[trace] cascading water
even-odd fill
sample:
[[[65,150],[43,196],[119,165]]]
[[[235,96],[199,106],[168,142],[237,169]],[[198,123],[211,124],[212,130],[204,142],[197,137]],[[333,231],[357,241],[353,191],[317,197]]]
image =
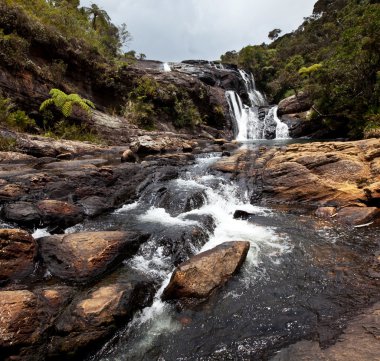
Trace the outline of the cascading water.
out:
[[[164,62],[163,65],[163,70],[166,72],[171,72],[171,68],[169,64],[166,62]]]
[[[277,116],[277,107],[271,107],[265,116],[261,116],[260,111],[263,107],[267,107],[267,103],[263,94],[256,89],[255,82],[252,74],[248,75],[244,70],[239,70],[240,75],[244,83],[250,102],[250,106],[244,105],[239,95],[234,91],[227,91],[226,94],[227,100],[230,107],[231,115],[237,124],[236,139],[240,141],[244,141],[254,139],[284,139],[289,138],[289,133],[287,125],[280,120]]]

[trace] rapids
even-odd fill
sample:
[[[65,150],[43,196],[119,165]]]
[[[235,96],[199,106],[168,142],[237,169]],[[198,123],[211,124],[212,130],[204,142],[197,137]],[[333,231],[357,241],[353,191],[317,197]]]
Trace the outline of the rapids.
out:
[[[376,245],[367,229],[359,229],[349,232],[343,229],[337,230],[308,216],[300,209],[292,211],[255,206],[250,203],[250,193],[243,182],[238,182],[212,170],[212,164],[220,158],[220,154],[200,155],[194,163],[182,169],[178,177],[153,183],[146,187],[137,202],[124,206],[112,214],[72,227],[68,232],[84,230],[126,229],[143,230],[152,235],[133,258],[124,262],[124,266],[132,272],[139,272],[157,283],[157,291],[152,304],[139,313],[95,354],[89,358],[94,361],[142,360],[265,360],[281,348],[301,339],[318,339],[323,346],[333,342],[344,326],[346,320],[359,307],[378,295],[378,285],[367,274],[367,256]],[[246,261],[240,272],[202,304],[188,309],[162,301],[160,297],[177,263],[197,253],[229,240],[247,240],[252,244]],[[233,219],[235,210],[243,210],[253,215],[247,220]]]

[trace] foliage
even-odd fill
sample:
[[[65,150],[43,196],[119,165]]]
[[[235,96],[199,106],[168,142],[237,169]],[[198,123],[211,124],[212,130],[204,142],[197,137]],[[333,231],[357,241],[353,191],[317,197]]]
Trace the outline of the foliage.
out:
[[[378,74],[380,67],[380,5],[379,1],[361,0],[318,0],[310,17],[305,18],[301,26],[295,31],[278,38],[272,43],[245,47],[238,51],[230,51],[221,56],[222,62],[232,62],[253,73],[258,87],[265,91],[271,101],[278,102],[288,94],[303,91],[309,95],[320,115],[330,124],[344,123],[350,131],[350,135],[354,137],[362,136],[365,129],[370,126],[369,117],[378,115],[380,111],[380,78]]]
[[[82,109],[89,114],[91,114],[91,108],[95,108],[95,106],[89,99],[85,99],[74,93],[69,95],[62,91],[58,89],[53,88],[49,93],[51,97],[43,102],[40,106],[40,110],[41,112],[51,105],[53,105],[61,112],[64,117],[68,117],[72,115],[73,107],[78,107]]]
[[[30,118],[24,111],[20,110],[14,110],[14,106],[9,98],[5,98],[0,94],[0,123],[8,126],[9,127],[18,131],[27,131],[33,129],[36,125],[34,120]]]
[[[175,112],[174,124],[178,127],[193,126],[202,124],[202,119],[198,110],[193,101],[189,98],[186,97],[182,99],[176,99],[174,108]]]
[[[270,40],[274,40],[277,39],[282,31],[281,29],[276,28],[274,29],[268,33],[268,37]]]
[[[6,137],[0,135],[0,151],[17,151],[17,142],[16,140],[12,138]]]
[[[97,52],[108,58],[112,58],[118,55],[122,46],[126,45],[131,38],[130,34],[125,24],[118,27],[113,24],[105,11],[94,4],[87,8],[79,8],[79,0],[3,0],[0,11],[0,26],[7,30],[13,28],[16,20],[14,15],[16,15],[22,23],[23,31],[28,30],[23,34],[19,34],[26,39],[31,36],[30,40],[35,40],[48,42],[48,38],[54,38],[58,43],[62,38],[70,42],[74,41],[91,49],[96,49]]]
[[[45,137],[46,136],[54,138],[71,140],[82,141],[87,141],[93,143],[101,143],[101,140],[98,135],[94,134],[86,125],[80,124],[82,125],[72,124],[68,123],[67,120],[63,119],[56,123],[53,127],[48,129],[45,133]]]

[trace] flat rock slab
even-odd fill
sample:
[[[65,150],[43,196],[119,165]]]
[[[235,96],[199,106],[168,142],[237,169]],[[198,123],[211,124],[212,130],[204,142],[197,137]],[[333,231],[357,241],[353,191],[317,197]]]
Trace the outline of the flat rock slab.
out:
[[[234,273],[238,271],[245,259],[250,247],[250,243],[246,241],[237,241],[235,242],[226,242],[210,250],[201,253],[191,258],[187,261],[179,265],[173,274],[169,283],[163,294],[163,300],[187,298],[198,298],[200,299],[208,297],[212,291],[227,281]]]
[[[0,229],[0,283],[13,279],[18,279],[32,272],[34,265],[34,261],[37,250],[37,245],[33,237],[28,233],[22,230],[14,229]]]
[[[86,282],[102,274],[110,267],[135,253],[143,241],[149,236],[134,232],[124,232],[112,231],[110,232],[89,232],[77,233],[66,235],[58,235],[45,237],[38,239],[42,259],[49,270],[53,275],[65,280],[80,282]]]

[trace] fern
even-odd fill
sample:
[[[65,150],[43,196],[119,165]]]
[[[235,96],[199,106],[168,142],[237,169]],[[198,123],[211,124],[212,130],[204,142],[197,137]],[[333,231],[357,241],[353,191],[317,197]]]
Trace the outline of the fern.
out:
[[[50,90],[49,95],[52,97],[41,103],[39,111],[45,110],[49,106],[53,105],[61,112],[64,117],[68,117],[71,116],[74,106],[78,107],[90,114],[92,109],[96,109],[94,103],[87,99],[82,98],[80,95],[73,93],[69,95],[58,89],[54,88]]]

